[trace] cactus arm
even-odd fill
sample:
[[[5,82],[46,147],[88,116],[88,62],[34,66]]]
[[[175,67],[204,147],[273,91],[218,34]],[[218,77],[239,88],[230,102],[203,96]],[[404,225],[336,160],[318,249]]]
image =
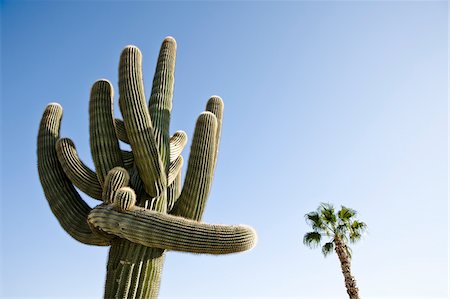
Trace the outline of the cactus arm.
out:
[[[125,127],[123,120],[119,119],[116,118],[115,120],[116,134],[118,139],[123,142],[127,144],[131,143],[129,142]]]
[[[57,141],[56,146],[57,155],[60,163],[66,175],[73,184],[80,190],[91,197],[102,201],[102,188],[98,180],[97,174],[88,167],[80,160],[76,150],[76,148],[72,140],[68,138],[62,138]]]
[[[216,118],[217,124],[213,143],[214,149],[211,157],[211,144],[207,142],[205,145],[209,150],[202,152],[201,147],[202,138],[209,139],[211,137],[206,135],[201,137],[197,136],[202,130],[198,123],[193,137],[198,139],[192,143],[192,144],[185,184],[182,192],[177,204],[175,204],[176,199],[172,202],[169,210],[173,208],[172,214],[182,216],[191,219],[200,220],[202,216],[212,182],[212,176],[216,165],[220,140],[224,105],[222,99],[218,96],[212,96],[208,101],[206,107],[206,113],[212,113]],[[175,149],[183,148],[186,143],[185,133],[180,135],[174,134],[173,139],[173,143],[181,146],[174,146]],[[203,164],[207,174],[202,177],[201,169]],[[174,155],[179,153],[174,151]]]
[[[111,169],[117,166],[123,167],[123,162],[115,127],[113,113],[113,90],[111,84],[106,80],[97,80],[92,87],[89,105],[90,131],[90,142],[93,161],[95,166],[99,182],[103,184],[106,176]]]
[[[122,187],[116,191],[114,198],[114,202],[113,202],[116,208],[120,211],[124,211],[132,209],[136,204],[136,195],[133,189],[128,187]]]
[[[140,201],[141,198],[146,195],[144,188],[143,183],[139,175],[139,173],[135,165],[129,170],[130,178],[130,187],[134,189],[138,197],[139,201]],[[137,204],[140,205],[140,203]]]
[[[215,147],[216,149],[214,161],[214,169],[217,162],[217,158],[218,154],[220,141],[223,116],[224,104],[222,99],[218,96],[211,96],[207,103],[206,107],[206,111],[210,111],[211,112],[216,116],[217,120],[217,125],[216,138]]]
[[[106,177],[104,185],[103,194],[103,202],[107,204],[113,203],[114,199],[116,193],[120,188],[127,187],[129,183],[130,177],[127,171],[123,168],[119,167],[115,167],[109,171]]]
[[[190,219],[200,221],[202,217],[213,179],[216,137],[217,127],[217,121],[215,115],[210,112],[202,112],[197,120],[189,158],[186,176],[181,194],[172,212],[173,215],[180,216]]]
[[[187,142],[187,136],[185,132],[181,130],[179,130],[172,135],[169,140],[170,162],[174,161],[182,152]],[[126,132],[124,122],[121,120],[116,118],[115,120],[116,132],[118,139],[123,142],[129,144],[129,140]],[[126,163],[126,161],[123,162]]]
[[[172,183],[181,171],[183,163],[183,157],[180,155],[178,158],[170,163],[169,171],[168,176],[168,183],[169,185],[172,184]]]
[[[120,92],[119,105],[122,113],[127,134],[133,152],[135,163],[143,182],[145,190],[151,197],[158,197],[164,190],[167,186],[167,178],[165,173],[165,169],[160,158],[157,147],[150,117],[146,103],[143,86],[141,64],[142,57],[139,49],[133,46],[128,46],[123,50],[120,61],[119,72],[119,88]],[[166,207],[166,203],[162,202],[157,205],[160,208]],[[159,197],[162,199],[166,197]]]
[[[133,167],[134,163],[134,157],[132,152],[130,151],[122,151],[121,154],[122,154],[122,158],[125,170],[126,169],[130,169]]]
[[[180,130],[176,132],[171,136],[170,141],[170,162],[169,173],[168,177],[169,185],[167,189],[168,200],[167,205],[167,210],[170,211],[172,210],[174,206],[176,201],[179,197],[181,193],[182,188],[181,181],[181,171],[184,160],[181,154],[187,142],[187,136],[185,132]],[[179,159],[182,159],[181,163],[175,162]],[[176,165],[180,168],[179,169],[172,167]]]
[[[175,134],[171,136],[170,141],[170,162],[174,161],[180,155],[184,148],[187,142],[187,135],[184,131],[178,130],[180,131],[175,132]]]
[[[178,199],[181,193],[182,188],[181,181],[181,171],[180,171],[172,183],[168,187],[167,191],[168,199],[167,205],[168,205],[167,211],[169,211],[170,212],[173,208],[177,199]]]
[[[102,205],[95,208],[89,215],[88,220],[92,225],[102,231],[109,233],[147,247],[158,248],[176,251],[209,254],[224,254],[240,252],[251,249],[256,244],[256,233],[251,227],[243,225],[231,226],[233,225],[217,225],[207,224],[196,221],[148,210],[137,208],[119,211],[111,205],[107,206]],[[119,191],[116,195],[120,195]]]
[[[39,128],[37,144],[38,170],[40,179],[46,198],[53,213],[56,217],[61,225],[72,237],[81,242],[90,245],[99,245],[103,246],[111,244],[109,240],[92,232],[86,220],[91,209],[81,198],[65,174],[58,160],[56,150],[56,142],[59,138],[59,132],[62,115],[62,107],[58,104],[49,104],[44,111]]]
[[[167,173],[169,166],[170,149],[169,146],[169,137],[170,115],[172,108],[172,102],[174,82],[174,75],[176,55],[176,42],[174,38],[170,37],[166,37],[161,46],[153,81],[151,94],[149,102],[149,111],[152,122],[154,134],[159,151],[161,159]]]

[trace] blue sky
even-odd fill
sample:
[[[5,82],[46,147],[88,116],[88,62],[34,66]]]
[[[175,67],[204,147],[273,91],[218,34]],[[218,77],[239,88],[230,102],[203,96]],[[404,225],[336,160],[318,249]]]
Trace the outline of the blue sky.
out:
[[[36,138],[40,117],[47,103],[57,101],[65,108],[61,134],[73,139],[82,159],[91,166],[88,131],[88,98],[92,83],[99,78],[108,78],[114,85],[116,103],[118,98],[117,71],[120,53],[124,46],[134,44],[142,50],[145,86],[149,94],[159,46],[165,35],[175,36],[178,46],[171,131],[185,130],[191,139],[195,120],[211,94],[219,94],[225,101],[225,114],[220,153],[213,186],[204,219],[208,223],[250,224],[258,231],[258,245],[251,252],[219,257],[168,252],[162,277],[160,298],[283,298],[344,298],[346,294],[337,256],[323,258],[319,250],[311,250],[302,245],[302,235],[309,230],[302,216],[324,202],[353,207],[369,227],[369,234],[354,247],[353,270],[363,298],[446,298],[448,294],[449,233],[448,186],[448,5],[447,1],[219,2],[123,2],[118,1],[78,2],[41,2],[1,1],[2,98],[1,102],[2,154],[1,246],[2,297],[98,298],[102,296],[108,249],[81,245],[65,233],[51,213],[39,183],[36,164]],[[91,207],[97,202],[86,198]]]

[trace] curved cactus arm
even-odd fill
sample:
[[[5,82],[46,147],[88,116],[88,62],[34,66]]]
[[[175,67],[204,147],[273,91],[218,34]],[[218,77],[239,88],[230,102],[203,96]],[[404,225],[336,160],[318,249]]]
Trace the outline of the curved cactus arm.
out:
[[[136,195],[133,189],[128,187],[122,187],[116,191],[116,193],[114,197],[114,205],[121,211],[131,210],[136,204]]]
[[[133,152],[135,163],[143,182],[145,190],[150,196],[155,197],[159,196],[167,186],[167,179],[164,167],[159,155],[150,117],[146,103],[142,78],[141,62],[142,57],[139,49],[133,46],[128,46],[123,50],[120,61],[119,72],[119,89],[120,91],[119,104],[124,120],[125,127],[130,144]],[[166,207],[166,202],[156,205],[161,208]]]
[[[129,168],[130,180],[130,186],[136,193],[139,199],[143,197],[142,196],[146,195],[144,188],[143,183],[139,175],[139,173],[135,165],[130,169]],[[140,203],[137,204],[140,205]]]
[[[169,136],[170,116],[172,108],[172,102],[174,82],[174,77],[176,54],[176,42],[174,38],[170,37],[166,37],[161,46],[154,76],[151,94],[149,102],[149,111],[152,122],[155,138],[159,151],[162,162],[167,173],[169,166],[170,149],[169,148]]]
[[[115,167],[109,171],[107,176],[105,180],[103,192],[103,201],[108,204],[113,203],[114,199],[116,193],[120,188],[127,187],[130,179],[128,172],[124,168],[120,167]]]
[[[176,251],[209,254],[224,254],[240,252],[251,249],[256,243],[256,234],[255,230],[248,226],[242,225],[217,225],[207,224],[196,221],[144,209],[128,207],[132,210],[123,210],[119,211],[111,205],[107,206],[102,205],[97,207],[89,214],[88,221],[99,230],[147,247],[158,248]],[[126,192],[118,192],[116,196],[131,194]],[[115,199],[119,202],[125,199]]]
[[[202,112],[198,118],[196,125],[192,142],[190,154],[186,176],[181,194],[175,205],[172,214],[195,220],[200,221],[202,217],[213,179],[216,137],[217,127],[217,121],[215,115],[210,112]]]
[[[180,155],[178,158],[170,163],[169,171],[168,176],[168,183],[169,185],[172,184],[172,183],[179,174],[181,171],[183,163],[183,157]]]
[[[76,150],[76,148],[72,140],[68,138],[63,138],[56,141],[56,150],[59,161],[66,175],[73,184],[80,190],[91,197],[102,201],[102,187],[98,180],[97,174],[88,167],[80,160]]]
[[[167,205],[167,211],[170,212],[173,208],[175,204],[181,193],[182,188],[181,179],[181,171],[180,171],[172,183],[168,186],[167,193],[168,200]]]
[[[121,154],[122,154],[122,158],[125,170],[126,169],[130,169],[133,167],[134,163],[134,157],[132,152],[130,151],[122,151]]]
[[[182,152],[187,142],[187,136],[185,132],[181,130],[179,130],[172,135],[169,140],[170,158],[169,157],[170,162],[174,161]],[[115,118],[116,132],[118,139],[123,142],[129,144],[129,140],[126,132],[125,127],[123,120]],[[124,165],[126,162],[124,160]]]
[[[56,150],[56,142],[59,138],[59,132],[62,115],[62,107],[58,104],[49,104],[44,111],[39,128],[37,144],[38,170],[41,183],[46,197],[52,211],[63,228],[75,239],[83,243],[91,245],[110,245],[110,240],[92,232],[86,220],[91,209],[81,198],[65,174],[58,160]]]
[[[118,139],[123,142],[127,144],[131,143],[129,142],[125,127],[123,120],[116,118],[115,120],[116,134]]]
[[[97,80],[92,87],[89,105],[90,131],[90,142],[93,161],[95,166],[98,178],[100,183],[103,184],[106,176],[111,169],[115,167],[123,167],[122,157],[116,132],[113,114],[113,88],[109,81],[105,80]]]
[[[170,162],[171,162],[178,158],[183,150],[187,142],[187,134],[183,131],[179,130],[172,135],[169,142],[170,144]]]
[[[223,117],[224,104],[222,99],[218,96],[211,96],[208,101],[206,107],[206,111],[210,111],[211,112],[215,115],[217,119],[217,123],[216,140],[215,145],[216,151],[214,161],[214,168],[216,164],[219,148],[221,133],[221,132]]]

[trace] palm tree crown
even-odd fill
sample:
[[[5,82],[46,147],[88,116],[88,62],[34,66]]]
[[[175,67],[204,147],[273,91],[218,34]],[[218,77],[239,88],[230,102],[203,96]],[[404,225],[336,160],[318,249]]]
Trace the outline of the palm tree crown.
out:
[[[320,245],[323,237],[328,237],[329,239],[322,247],[322,253],[326,256],[332,253],[335,248],[337,242],[342,241],[344,244],[348,255],[351,259],[351,251],[347,244],[349,243],[354,243],[360,240],[367,227],[365,223],[355,219],[357,213],[355,210],[342,206],[340,210],[336,212],[334,206],[328,203],[322,203],[317,210],[309,213],[305,215],[307,223],[312,227],[313,231],[306,233],[303,239],[303,243],[309,247],[314,248]]]

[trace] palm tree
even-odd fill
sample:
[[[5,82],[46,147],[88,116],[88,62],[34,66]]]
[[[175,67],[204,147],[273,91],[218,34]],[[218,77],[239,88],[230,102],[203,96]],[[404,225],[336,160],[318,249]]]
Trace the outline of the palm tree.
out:
[[[351,273],[351,250],[348,245],[349,242],[354,243],[361,239],[362,235],[367,228],[366,224],[355,219],[357,211],[341,206],[341,209],[336,213],[333,205],[326,203],[322,203],[317,210],[309,213],[305,215],[307,223],[312,227],[313,231],[306,233],[303,239],[303,243],[310,248],[314,248],[320,245],[323,237],[329,239],[322,247],[322,252],[325,257],[331,254],[334,250],[338,256],[341,264],[342,272],[344,276],[345,284],[350,299],[360,299],[355,279]]]

